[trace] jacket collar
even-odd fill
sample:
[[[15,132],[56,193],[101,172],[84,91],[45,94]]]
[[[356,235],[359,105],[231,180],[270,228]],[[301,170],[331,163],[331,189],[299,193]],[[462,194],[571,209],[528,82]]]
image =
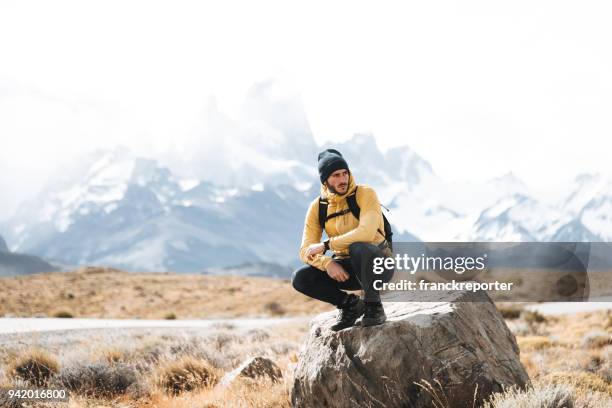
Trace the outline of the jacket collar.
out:
[[[356,189],[357,186],[354,180],[352,173],[349,173],[349,185],[346,193],[341,195],[334,193],[329,190],[325,184],[321,184],[321,197],[327,198],[329,202],[336,203],[343,200]]]

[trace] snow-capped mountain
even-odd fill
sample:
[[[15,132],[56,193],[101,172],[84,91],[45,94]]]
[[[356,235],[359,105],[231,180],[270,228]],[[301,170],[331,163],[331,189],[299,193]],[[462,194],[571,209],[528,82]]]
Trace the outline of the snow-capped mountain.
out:
[[[581,174],[576,177],[569,193],[560,203],[560,207],[564,210],[576,216],[580,214],[585,207],[593,200],[603,195],[612,194],[612,181],[600,174]]]
[[[561,226],[549,239],[550,241],[557,242],[597,242],[602,241],[602,237],[597,236],[586,227],[582,223],[579,219],[572,219],[571,221]],[[607,240],[603,242],[611,242]]]
[[[573,215],[580,223],[580,228],[584,229],[583,233],[589,236],[595,236],[604,241],[612,241],[612,180],[600,174],[583,174],[576,177],[572,191],[563,202],[561,206],[565,211]]]
[[[393,182],[377,189],[385,194],[393,215],[393,219],[399,228],[409,231],[422,239],[429,241],[452,241],[472,239],[475,235],[472,230],[479,218],[480,213],[483,209],[493,205],[502,198],[518,194],[528,194],[528,188],[512,173],[488,181],[484,183],[460,182],[447,182],[438,177],[427,163],[427,167],[417,166],[428,170],[419,172],[419,181]],[[485,239],[483,235],[478,239]]]
[[[295,266],[305,211],[310,200],[319,194],[319,183],[299,183],[278,185],[259,183],[247,187],[218,185],[211,182],[180,178],[155,160],[137,157],[124,147],[109,151],[96,151],[73,165],[77,172],[53,183],[37,198],[23,205],[2,229],[12,249],[72,264],[92,264],[109,265],[130,270],[194,271],[259,262]],[[589,199],[577,206],[577,193],[571,193],[563,203],[555,206],[540,202],[529,195],[528,189],[512,173],[483,184],[448,184],[436,176],[427,162],[407,148],[398,149],[382,154],[371,135],[356,135],[354,141],[337,147],[345,154],[357,181],[372,184],[391,211],[388,216],[395,227],[395,240],[458,240],[493,241],[606,240],[606,218],[610,201],[605,189],[593,189],[594,177],[579,176],[576,188],[592,191]],[[400,171],[398,177],[385,163],[394,155]],[[372,162],[364,160],[357,152],[367,148],[372,154]],[[476,211],[479,203],[485,207]]]
[[[474,232],[474,240],[487,241],[505,241],[514,242],[547,241],[566,223],[572,221],[570,216],[543,204],[530,197],[520,194],[515,194],[500,199],[493,205],[482,211],[473,228]]]
[[[301,178],[299,182],[280,184],[256,183],[248,187],[223,185],[195,179],[183,179],[154,160],[137,157],[126,148],[119,147],[110,151],[97,151],[70,165],[72,173],[52,178],[53,182],[36,198],[23,205],[7,224],[1,226],[13,249],[63,261],[70,264],[90,264],[109,265],[130,270],[195,271],[217,267],[226,267],[251,262],[272,262],[283,265],[299,265],[298,251],[306,209],[311,200],[319,194],[320,185],[315,177]],[[412,182],[431,177],[430,165],[405,149],[403,169]],[[409,241],[418,239],[409,232],[395,227],[395,239]],[[359,167],[366,165],[355,159],[351,166],[361,184],[360,174],[369,174]],[[385,180],[392,180],[393,172],[383,166],[384,160],[380,163],[379,176]],[[356,135],[355,145],[359,146],[365,138]],[[347,147],[348,158],[359,157]],[[311,167],[316,168],[316,154]],[[414,169],[410,167],[411,159],[415,164]]]
[[[608,242],[612,241],[612,181],[599,174],[582,174],[577,177],[566,196],[558,203],[545,203],[534,198],[526,188],[515,188],[519,193],[504,195],[493,204],[481,211],[468,238],[473,240],[492,241],[518,241],[595,242],[599,241]],[[513,180],[510,184],[521,187]]]
[[[72,186],[57,190],[47,190],[37,199],[22,207],[5,228],[9,239],[15,249],[77,264],[111,265],[131,270],[156,270],[194,271],[206,267],[227,266],[255,260],[270,260],[285,265],[295,263],[301,234],[302,222],[308,202],[314,193],[307,194],[291,186],[277,186],[257,185],[249,189],[237,187],[220,187],[207,182],[194,182],[175,178],[172,173],[152,160],[134,157],[123,148],[101,154]]]
[[[382,151],[371,134],[357,134],[346,142],[319,146],[315,143],[299,95],[285,92],[273,80],[254,85],[246,97],[239,119],[227,117],[212,100],[198,122],[193,125],[192,138],[163,155],[155,158],[140,157],[126,148],[94,151],[50,175],[48,183],[38,196],[22,204],[11,219],[0,227],[9,249],[71,264],[99,264],[134,270],[157,271],[260,271],[272,262],[282,266],[277,272],[299,264],[298,251],[306,208],[319,193],[320,186],[316,169],[317,152],[334,147],[344,155],[357,182],[373,186],[382,204],[391,210],[387,215],[394,227],[394,241],[424,240],[429,241],[611,241],[612,234],[612,181],[601,175],[579,175],[560,203],[539,200],[516,175],[509,173],[482,183],[445,181],[438,176],[428,161],[406,145]]]
[[[298,264],[297,254],[306,207],[319,193],[319,184],[303,177],[300,182],[282,184],[255,183],[249,187],[223,185],[201,180],[181,178],[155,160],[138,157],[124,147],[108,151],[96,151],[71,166],[76,170],[70,177],[56,178],[36,199],[24,204],[2,229],[13,251],[25,252],[71,264],[91,264],[108,265],[130,270],[181,271],[200,271],[258,262],[294,266]],[[477,241],[587,241],[609,240],[607,218],[610,202],[605,183],[596,176],[581,176],[576,179],[576,189],[561,203],[554,205],[541,202],[530,196],[527,187],[511,173],[482,184],[446,183],[434,174],[430,164],[408,148],[398,148],[381,154],[372,135],[356,135],[353,141],[337,146],[345,155],[358,182],[371,184],[390,211],[388,217],[395,227],[395,241],[419,239],[445,241],[469,239]],[[592,194],[581,203],[577,198],[585,188]],[[362,148],[371,153],[371,161],[358,154]],[[387,164],[391,156],[400,171],[395,171]]]

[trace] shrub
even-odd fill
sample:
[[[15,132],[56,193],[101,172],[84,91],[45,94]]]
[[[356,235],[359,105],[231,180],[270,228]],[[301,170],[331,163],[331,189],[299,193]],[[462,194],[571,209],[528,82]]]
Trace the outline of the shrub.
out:
[[[212,386],[217,382],[218,376],[215,369],[205,361],[196,359],[190,356],[185,356],[179,360],[168,362],[159,368],[156,377],[156,381],[158,385],[171,394],[176,395],[182,392],[194,390],[201,387]]]
[[[282,315],[286,314],[286,311],[284,307],[280,304],[278,302],[272,301],[273,302],[269,302],[264,305],[264,309],[268,312],[273,315]]]
[[[248,331],[247,330],[246,336],[247,336],[249,340],[256,342],[260,342],[265,340],[269,338],[270,334],[265,330],[257,328],[255,328]]]
[[[512,306],[498,306],[498,309],[504,319],[518,319],[521,315],[522,310],[520,307]]]
[[[26,351],[22,354],[16,357],[9,365],[8,372],[9,376],[15,377],[37,386],[42,386],[46,385],[50,378],[59,371],[59,364],[56,358],[44,350],[36,348],[33,348]]]
[[[133,388],[138,386],[137,373],[133,367],[127,364],[121,363],[110,363],[103,361],[92,363],[78,363],[67,367],[62,370],[55,380],[58,386],[67,388],[69,390],[82,395],[95,396],[112,397],[126,393],[130,387]]]
[[[175,313],[173,312],[169,312],[171,313],[167,313],[164,318],[167,320],[173,320],[177,319],[177,317]]]
[[[522,313],[522,318],[523,316],[524,320],[531,324],[536,323],[541,323],[546,322],[547,318],[537,311],[531,311],[527,310]]]
[[[208,337],[209,343],[219,350],[223,349],[227,347],[232,343],[242,340],[242,338],[235,333],[227,332],[220,332],[212,334]]]
[[[100,360],[109,363],[125,362],[127,358],[126,354],[124,351],[117,348],[113,348],[109,348],[103,349],[95,354],[95,360]]]
[[[608,345],[612,345],[612,335],[602,331],[595,331],[587,333],[583,338],[582,341],[582,346],[588,348],[601,348]]]
[[[61,310],[63,311],[58,311],[54,313],[53,312],[53,317],[60,318],[72,318],[74,317],[72,313],[68,312],[69,311]]]
[[[483,406],[485,408],[530,408],[534,407],[543,408],[574,408],[574,400],[573,391],[570,386],[562,384],[548,385],[529,388],[525,390],[520,390],[515,387],[505,390],[505,392],[493,394]]]

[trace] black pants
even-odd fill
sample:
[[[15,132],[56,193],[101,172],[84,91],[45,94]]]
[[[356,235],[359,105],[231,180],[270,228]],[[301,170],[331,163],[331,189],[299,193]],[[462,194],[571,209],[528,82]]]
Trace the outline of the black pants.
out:
[[[380,280],[387,283],[392,277],[395,269],[386,269],[380,274],[374,273],[374,257],[387,257],[390,252],[385,252],[377,246],[369,243],[357,242],[349,245],[349,257],[333,259],[345,269],[349,276],[348,281],[340,282],[333,279],[326,272],[312,266],[306,265],[296,270],[292,276],[292,285],[298,291],[310,297],[338,306],[342,303],[346,296],[345,290],[365,290],[365,302],[380,302],[380,295],[373,285],[373,280]]]

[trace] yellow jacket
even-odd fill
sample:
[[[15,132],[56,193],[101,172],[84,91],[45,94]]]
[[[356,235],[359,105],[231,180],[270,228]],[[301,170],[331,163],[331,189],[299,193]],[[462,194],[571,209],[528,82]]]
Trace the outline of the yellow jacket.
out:
[[[332,218],[326,223],[325,231],[329,239],[329,247],[337,257],[348,257],[348,246],[355,242],[364,242],[376,244],[382,243],[386,237],[380,232],[384,230],[384,223],[379,200],[374,190],[366,185],[359,185],[356,195],[356,200],[360,210],[360,219],[358,220],[349,212],[343,215]],[[321,242],[323,232],[319,222],[318,212],[319,208],[319,196],[310,203],[306,216],[300,250],[300,260],[321,270],[325,270],[333,258],[320,254],[309,259],[304,255],[309,245]],[[349,186],[345,194],[341,195],[330,192],[324,184],[321,188],[321,196],[328,199],[328,215],[344,210],[348,208],[346,197],[357,188],[351,173],[349,179]]]

